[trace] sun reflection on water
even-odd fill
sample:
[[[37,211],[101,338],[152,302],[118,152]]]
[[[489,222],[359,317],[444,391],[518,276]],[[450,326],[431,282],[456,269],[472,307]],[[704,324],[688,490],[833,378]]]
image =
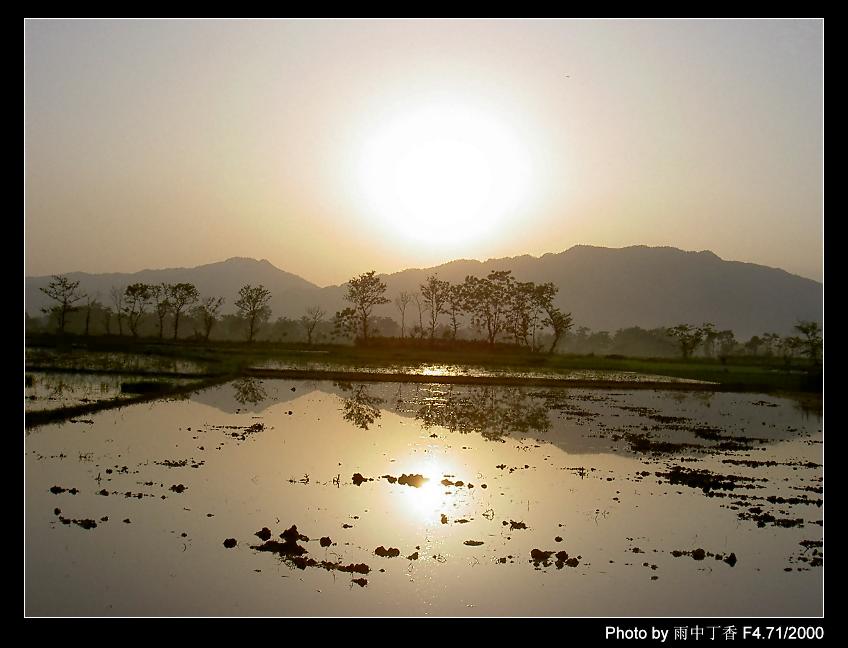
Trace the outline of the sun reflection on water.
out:
[[[446,475],[450,475],[452,467],[445,462],[444,458],[427,458],[423,459],[416,457],[406,464],[406,473],[415,475],[419,474],[427,479],[420,487],[402,486],[401,496],[397,501],[404,514],[412,518],[420,524],[428,526],[441,524],[441,516],[449,507],[453,508],[454,502],[449,500],[455,495],[446,494],[447,489],[441,482]]]

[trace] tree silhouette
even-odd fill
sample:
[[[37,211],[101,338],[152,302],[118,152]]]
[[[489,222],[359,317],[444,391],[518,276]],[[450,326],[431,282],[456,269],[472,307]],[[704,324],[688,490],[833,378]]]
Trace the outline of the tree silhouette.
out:
[[[553,339],[548,352],[553,353],[558,343],[563,336],[566,335],[573,325],[573,319],[571,313],[562,313],[558,307],[553,306],[546,311],[546,316],[544,323],[553,329]]]
[[[384,296],[386,286],[373,270],[353,278],[348,283],[345,299],[354,306],[345,309],[336,314],[337,325],[349,330],[353,330],[361,334],[362,341],[367,344],[369,328],[369,318],[374,306],[389,303],[388,299]]]
[[[745,349],[749,351],[753,356],[757,356],[759,348],[763,345],[763,340],[758,336],[754,334],[744,345]]]
[[[239,291],[239,298],[235,303],[236,308],[238,309],[239,315],[247,324],[248,328],[248,336],[247,341],[252,342],[259,327],[271,317],[271,310],[268,304],[271,297],[271,293],[261,285],[254,287],[248,284],[242,287]]]
[[[126,317],[130,331],[133,337],[138,337],[138,330],[140,322],[145,312],[145,309],[151,297],[149,285],[142,283],[128,285],[124,292],[124,298],[123,313]]]
[[[205,341],[208,341],[213,327],[217,321],[221,307],[224,301],[224,297],[209,297],[201,299],[198,305],[192,311],[193,316],[199,320],[203,328],[203,337]]]
[[[158,336],[160,340],[163,338],[164,325],[164,321],[173,306],[169,298],[169,292],[170,286],[164,282],[150,287],[150,293],[154,311],[157,317],[158,325]]]
[[[823,343],[822,330],[818,322],[812,321],[801,321],[793,328],[803,335],[801,339],[804,349],[804,353],[810,360],[814,364],[818,362]]]
[[[419,337],[423,339],[425,328],[424,330],[423,315],[426,311],[426,305],[420,293],[416,292],[412,294],[412,300],[415,302],[418,314],[418,324],[413,327],[412,338]]]
[[[691,326],[687,324],[680,324],[676,326],[668,329],[668,335],[676,339],[680,347],[682,356],[685,360],[690,357],[692,353],[702,341],[705,335],[704,329]]]
[[[704,348],[704,352],[707,357],[713,357],[715,350],[715,343],[719,336],[719,332],[715,328],[715,324],[707,322],[700,327]]]
[[[86,305],[84,325],[84,333],[85,337],[89,337],[92,311],[95,310],[102,309],[102,304],[98,301],[99,294],[95,295],[86,295]]]
[[[459,325],[459,318],[464,311],[464,306],[465,298],[464,289],[462,284],[450,285],[447,298],[446,312],[450,320],[452,339],[456,341]]]
[[[123,336],[123,321],[124,299],[124,290],[113,285],[110,290],[110,296],[118,324],[119,336]]]
[[[446,281],[441,281],[434,274],[426,278],[425,283],[420,285],[420,289],[423,302],[429,314],[429,319],[428,323],[430,331],[430,336],[431,342],[435,337],[435,330],[438,323],[438,316],[446,312],[445,308],[449,294],[450,284]]]
[[[536,306],[534,298],[534,284],[527,282],[515,282],[511,287],[509,298],[509,310],[507,314],[507,331],[512,334],[514,342],[521,345],[529,346],[533,316]]]
[[[318,324],[325,318],[325,312],[318,306],[317,305],[306,308],[306,314],[300,318],[300,323],[306,331],[307,337],[307,342],[311,347],[313,333]]]
[[[400,313],[401,315],[401,339],[404,339],[405,325],[405,311],[412,298],[412,296],[408,293],[403,291],[394,299],[394,304]]]
[[[174,340],[178,339],[178,332],[181,313],[188,309],[199,300],[200,296],[196,287],[190,283],[177,283],[168,286],[168,296],[174,315]]]
[[[737,343],[734,334],[732,330],[724,330],[716,333],[715,339],[718,346],[718,355],[723,364],[726,361],[727,357],[732,353]]]
[[[511,275],[511,271],[492,271],[486,278],[482,279],[471,276],[467,276],[464,283],[465,303],[465,309],[471,316],[472,323],[485,330],[489,344],[494,345],[497,337],[505,328],[510,306],[510,298],[514,281]]]
[[[67,317],[68,314],[80,308],[73,304],[85,298],[85,294],[79,291],[79,281],[72,281],[64,275],[53,275],[53,279],[46,288],[40,288],[41,292],[57,302],[55,306],[48,308],[43,308],[42,311],[55,316],[57,320],[59,333],[64,334]]]

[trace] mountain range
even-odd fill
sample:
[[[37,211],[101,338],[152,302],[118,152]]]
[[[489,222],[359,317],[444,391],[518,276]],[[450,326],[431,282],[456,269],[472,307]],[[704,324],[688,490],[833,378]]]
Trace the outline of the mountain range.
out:
[[[493,270],[511,270],[518,281],[552,282],[559,287],[556,303],[565,311],[573,314],[575,325],[613,332],[629,326],[653,327],[711,322],[719,329],[732,329],[739,340],[768,331],[788,335],[799,320],[823,321],[823,284],[776,268],[722,259],[710,251],[690,252],[671,247],[632,246],[619,249],[579,245],[559,253],[550,253],[537,257],[527,255],[486,260],[455,260],[432,268],[412,269],[380,275],[387,286],[387,295],[391,300],[401,291],[414,292],[430,273],[453,283],[462,282],[467,275],[484,276]],[[191,268],[174,268],[125,273],[91,274],[71,271],[67,276],[80,282],[81,289],[109,304],[109,289],[134,283],[187,282],[195,284],[202,295],[225,296],[225,312],[232,312],[238,289],[245,284],[262,284],[271,291],[273,316],[300,317],[308,306],[317,305],[330,315],[344,307],[345,285],[320,287],[303,278],[275,267],[268,261],[239,257]],[[25,277],[25,310],[35,316],[50,300],[38,289],[48,285],[51,276]],[[376,309],[374,314],[399,319],[398,312],[391,303]],[[407,323],[411,321],[412,304],[407,312]]]

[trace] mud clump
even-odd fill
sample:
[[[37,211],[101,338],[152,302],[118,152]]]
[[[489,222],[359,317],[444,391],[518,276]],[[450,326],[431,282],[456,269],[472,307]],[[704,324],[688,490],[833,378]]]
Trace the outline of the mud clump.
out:
[[[351,582],[356,584],[364,588],[367,584],[368,583],[367,579],[363,578],[359,578],[355,579],[351,579],[353,580]]]
[[[255,545],[250,547],[255,550],[275,553],[285,558],[293,558],[301,556],[307,552],[306,548],[297,544],[297,540],[308,541],[308,537],[298,532],[296,525],[294,525],[279,535],[285,541],[267,540],[261,545]],[[266,531],[271,532],[267,528],[263,528],[257,535],[261,539],[266,535]],[[295,562],[295,566],[302,568]],[[262,532],[262,536],[258,535]]]
[[[720,553],[715,553],[707,551],[702,548],[698,548],[693,550],[671,550],[671,555],[675,557],[690,556],[697,561],[703,561],[708,557],[713,558],[717,561],[722,561],[732,567],[738,562],[738,560],[734,552],[726,556]]]
[[[417,560],[419,559],[419,555],[418,551],[414,552],[414,553],[407,557],[408,560]]]
[[[747,511],[743,511],[737,514],[740,519],[755,521],[758,527],[762,528],[769,524],[783,528],[800,527],[804,527],[804,520],[800,518],[777,518],[770,513],[764,512],[758,507],[753,507]]]
[[[290,528],[283,532],[280,536],[281,537],[288,542],[295,542],[299,540],[307,542],[309,541],[309,537],[303,534],[299,533],[296,525],[292,525]]]
[[[554,551],[544,551],[536,548],[536,549],[531,550],[530,554],[532,562],[537,566],[541,563],[547,565],[550,558],[554,555]]]
[[[484,542],[480,541],[472,540],[468,540],[463,543],[463,544],[469,546],[480,546],[484,544]]]
[[[49,491],[54,494],[60,494],[66,492],[70,494],[75,495],[80,491],[75,488],[66,489],[62,487],[58,486],[54,486],[49,489]]]
[[[734,490],[738,488],[752,489],[760,487],[751,482],[766,481],[768,480],[732,475],[722,475],[706,470],[688,469],[675,465],[669,472],[656,472],[655,476],[666,479],[670,484],[681,485],[701,489],[707,495],[713,490]]]
[[[507,521],[502,522],[504,526],[509,524],[511,530],[525,530],[528,528],[524,522],[510,520],[508,524]]]
[[[375,549],[374,553],[381,557],[386,557],[390,558],[400,556],[400,550],[396,548],[391,548],[387,549],[382,545]]]
[[[65,525],[69,525],[72,523],[86,530],[89,530],[97,527],[96,521],[89,519],[73,519],[65,518],[60,515],[59,518],[60,522]]]
[[[352,478],[353,485],[359,486],[363,483],[367,481],[373,481],[373,478],[368,478],[364,477],[361,473],[355,473]]]
[[[254,534],[262,540],[265,541],[270,540],[272,533],[267,527],[263,527],[262,529]]]
[[[410,475],[402,474],[397,480],[399,484],[407,485],[418,488],[422,486],[427,480],[423,475],[418,474]]]
[[[187,488],[186,486],[182,484],[177,484],[179,485],[171,485],[170,490],[179,494],[180,493],[184,492]]]
[[[680,443],[674,443],[666,441],[656,441],[648,434],[638,434],[629,432],[622,435],[615,435],[611,438],[616,441],[622,438],[628,442],[632,451],[645,454],[663,454],[676,453],[687,448],[691,448],[700,447],[694,444]]]
[[[223,545],[226,548],[232,548],[236,546],[238,541],[234,538],[229,538],[224,540]]]
[[[188,464],[187,458],[182,460],[173,460],[155,461],[154,464],[160,465],[171,468],[184,467]]]
[[[319,542],[321,547],[327,547],[331,545],[332,541],[330,537],[322,537]]]

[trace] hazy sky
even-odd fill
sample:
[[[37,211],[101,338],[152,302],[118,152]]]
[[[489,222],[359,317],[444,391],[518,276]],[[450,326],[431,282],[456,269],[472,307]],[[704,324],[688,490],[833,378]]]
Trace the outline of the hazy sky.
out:
[[[722,258],[759,263],[822,280],[823,25],[821,21],[371,21],[57,21],[25,21],[25,240],[27,274],[123,271],[202,264],[236,256],[263,258],[320,285],[343,282],[355,274],[434,265],[455,258],[481,258],[559,252],[578,243],[614,247],[641,244],[712,250]]]

